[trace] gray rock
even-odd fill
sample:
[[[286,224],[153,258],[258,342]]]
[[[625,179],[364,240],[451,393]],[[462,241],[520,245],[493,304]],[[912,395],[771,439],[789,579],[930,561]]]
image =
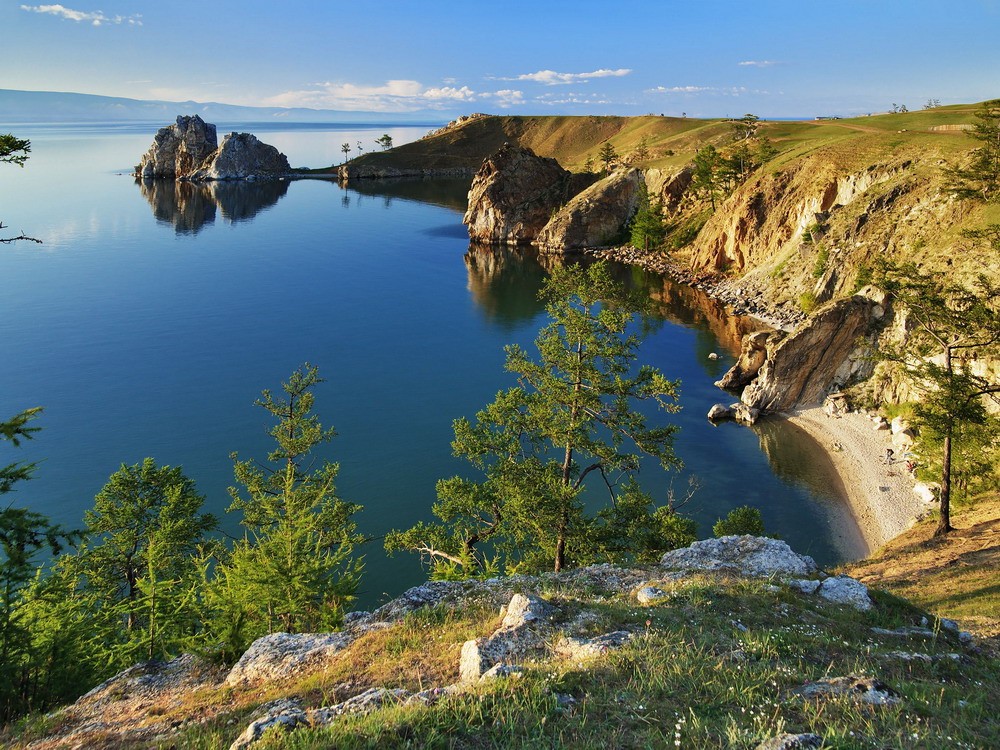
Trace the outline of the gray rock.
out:
[[[861,611],[869,611],[874,605],[869,596],[867,587],[858,581],[847,576],[837,576],[824,579],[818,589],[818,595],[830,601],[851,606]]]
[[[390,689],[380,687],[369,689],[338,704],[309,711],[307,717],[311,726],[322,726],[330,723],[338,717],[347,714],[368,714],[385,706],[402,703],[411,697],[410,693],[403,689]]]
[[[198,168],[187,175],[186,179],[197,181],[259,179],[271,179],[290,173],[290,166],[286,157],[273,146],[264,143],[251,134],[234,132],[225,136],[218,150],[204,160]]]
[[[754,750],[811,750],[822,747],[822,738],[817,735],[809,733],[797,734],[786,733],[766,740],[757,746]]]
[[[627,643],[634,635],[628,631],[620,630],[592,638],[585,638],[567,637],[560,639],[556,646],[556,652],[567,658],[574,659],[583,659],[603,655],[610,651],[619,649]]]
[[[292,675],[302,669],[320,663],[349,645],[353,640],[353,636],[346,632],[321,634],[302,634],[274,633],[257,639],[231,669],[225,683],[232,686],[242,682],[256,682],[281,679]]]
[[[537,596],[520,594],[514,594],[506,608],[506,613],[500,627],[501,630],[511,630],[519,628],[536,621],[546,621],[556,612],[556,608]]]
[[[875,678],[850,675],[849,676],[824,679],[813,682],[794,690],[793,694],[806,699],[819,699],[839,697],[847,697],[856,702],[872,705],[890,705],[899,703],[901,699],[898,693],[883,682]]]
[[[512,678],[520,678],[525,674],[526,670],[520,665],[512,665],[501,663],[496,664],[481,675],[480,680],[485,681],[497,679]]]
[[[950,631],[957,634],[961,630],[957,622],[951,619],[945,618],[940,618],[939,622],[942,628]]]
[[[666,568],[689,570],[726,570],[752,576],[788,575],[795,576],[809,575],[817,571],[817,566],[811,557],[797,554],[784,541],[747,535],[743,535],[698,541],[688,547],[665,553],[661,559],[661,565]]]
[[[816,593],[817,589],[819,589],[822,582],[818,580],[800,579],[790,579],[785,582],[788,586],[797,590],[804,594],[810,595]]]
[[[548,620],[555,611],[554,607],[538,597],[531,595],[515,594],[508,605],[506,614],[501,625],[491,636],[467,641],[462,648],[459,667],[461,682],[477,681],[495,665],[508,663],[544,650],[549,629]]]
[[[230,745],[229,750],[242,750],[258,742],[266,732],[276,727],[287,733],[302,726],[309,726],[309,721],[305,712],[297,706],[282,706],[272,711],[267,712],[263,717],[251,722],[240,736]]]
[[[174,125],[164,127],[157,131],[152,144],[135,169],[135,175],[144,179],[161,178],[179,178],[187,175],[199,167],[205,159],[217,149],[218,144],[216,126],[205,122],[197,115],[192,116],[178,116]]]
[[[933,638],[935,635],[934,631],[924,627],[912,626],[903,626],[895,629],[887,629],[876,627],[871,628],[871,632],[875,634],[884,636],[907,637],[917,636],[915,637]]]
[[[738,402],[733,404],[729,407],[732,414],[732,418],[736,421],[744,424],[751,425],[755,424],[760,415],[760,410],[753,406],[743,403]]]
[[[712,421],[720,421],[732,418],[733,414],[729,407],[721,403],[715,403],[710,409],[707,415],[707,418]]]
[[[668,596],[667,592],[656,586],[652,585],[647,585],[639,588],[635,595],[638,602],[642,604],[652,604]]]

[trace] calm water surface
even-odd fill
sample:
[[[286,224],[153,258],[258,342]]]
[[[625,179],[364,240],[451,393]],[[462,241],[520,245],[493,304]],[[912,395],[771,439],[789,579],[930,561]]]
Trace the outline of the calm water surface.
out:
[[[162,464],[181,465],[206,496],[208,509],[224,517],[232,475],[230,452],[263,459],[270,448],[266,414],[251,404],[263,388],[274,388],[305,360],[317,364],[327,381],[317,390],[317,412],[339,433],[324,455],[341,463],[340,494],[365,506],[358,522],[373,537],[429,517],[436,479],[468,470],[450,455],[451,421],[474,413],[512,381],[503,368],[505,343],[529,347],[544,319],[535,295],[546,273],[530,252],[470,251],[461,218],[468,184],[452,181],[366,185],[358,191],[322,181],[210,186],[138,185],[125,173],[148,147],[156,126],[115,128],[20,126],[11,130],[32,141],[32,155],[24,170],[0,164],[0,217],[15,235],[21,230],[45,243],[0,246],[0,414],[7,416],[32,405],[43,405],[42,432],[17,455],[0,456],[41,461],[37,475],[13,499],[75,527],[94,496],[117,466],[152,456]],[[687,508],[707,536],[714,520],[739,504],[759,505],[769,530],[826,564],[859,553],[859,537],[835,491],[837,480],[819,447],[791,425],[768,422],[753,430],[730,424],[712,427],[703,416],[714,402],[731,399],[711,384],[730,366],[743,322],[732,318],[710,300],[651,275],[621,268],[622,278],[645,289],[660,302],[667,323],[644,343],[642,357],[682,383],[677,450],[686,467],[672,482],[681,494],[693,475],[702,487]],[[399,143],[421,136],[425,128],[313,128],[257,131],[298,165],[321,166],[340,161],[340,143],[362,141],[366,149],[385,131]],[[378,542],[366,549],[365,607],[424,579],[415,557],[385,558]],[[642,483],[662,501],[672,478],[644,468]],[[227,533],[240,533],[236,518],[223,518]]]

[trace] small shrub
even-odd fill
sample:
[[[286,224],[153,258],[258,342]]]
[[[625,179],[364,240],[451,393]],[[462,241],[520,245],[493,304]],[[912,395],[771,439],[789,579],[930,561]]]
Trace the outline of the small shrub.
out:
[[[718,520],[713,526],[713,534],[717,537],[748,534],[755,536],[765,536],[765,528],[760,510],[752,506],[741,506],[734,509],[724,518]]]
[[[804,313],[809,314],[817,307],[818,303],[815,293],[808,291],[810,292],[805,292],[799,296],[799,303],[800,307]]]
[[[820,247],[812,272],[812,276],[817,279],[821,278],[826,270],[827,265],[829,261],[829,249],[825,247]]]

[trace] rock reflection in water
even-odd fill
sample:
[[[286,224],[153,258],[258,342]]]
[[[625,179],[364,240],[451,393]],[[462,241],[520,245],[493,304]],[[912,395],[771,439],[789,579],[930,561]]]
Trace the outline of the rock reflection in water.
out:
[[[263,210],[276,204],[287,192],[289,183],[285,180],[253,182],[239,181],[219,181],[204,183],[196,183],[166,179],[137,180],[141,193],[148,201],[158,222],[171,225],[178,234],[197,234],[205,224],[214,224],[217,212],[221,212],[222,218],[230,223],[249,221]]]
[[[537,296],[547,275],[535,250],[528,248],[478,244],[472,243],[464,257],[468,275],[468,286],[473,298],[490,321],[499,323],[506,327],[512,327],[519,321],[533,319],[545,306]]]

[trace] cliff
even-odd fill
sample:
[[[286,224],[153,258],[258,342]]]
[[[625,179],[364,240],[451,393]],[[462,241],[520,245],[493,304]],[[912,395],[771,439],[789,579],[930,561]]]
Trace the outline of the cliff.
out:
[[[341,632],[311,634],[276,633],[257,640],[232,668],[221,668],[186,654],[169,662],[138,665],[100,685],[72,705],[0,737],[10,747],[300,747],[530,747],[583,748],[669,746],[721,748],[996,746],[1000,733],[989,709],[999,695],[1000,671],[991,643],[844,575],[831,575],[778,540],[732,535],[666,553],[658,564],[638,569],[603,565],[553,574],[424,584],[374,611],[349,614]]]

